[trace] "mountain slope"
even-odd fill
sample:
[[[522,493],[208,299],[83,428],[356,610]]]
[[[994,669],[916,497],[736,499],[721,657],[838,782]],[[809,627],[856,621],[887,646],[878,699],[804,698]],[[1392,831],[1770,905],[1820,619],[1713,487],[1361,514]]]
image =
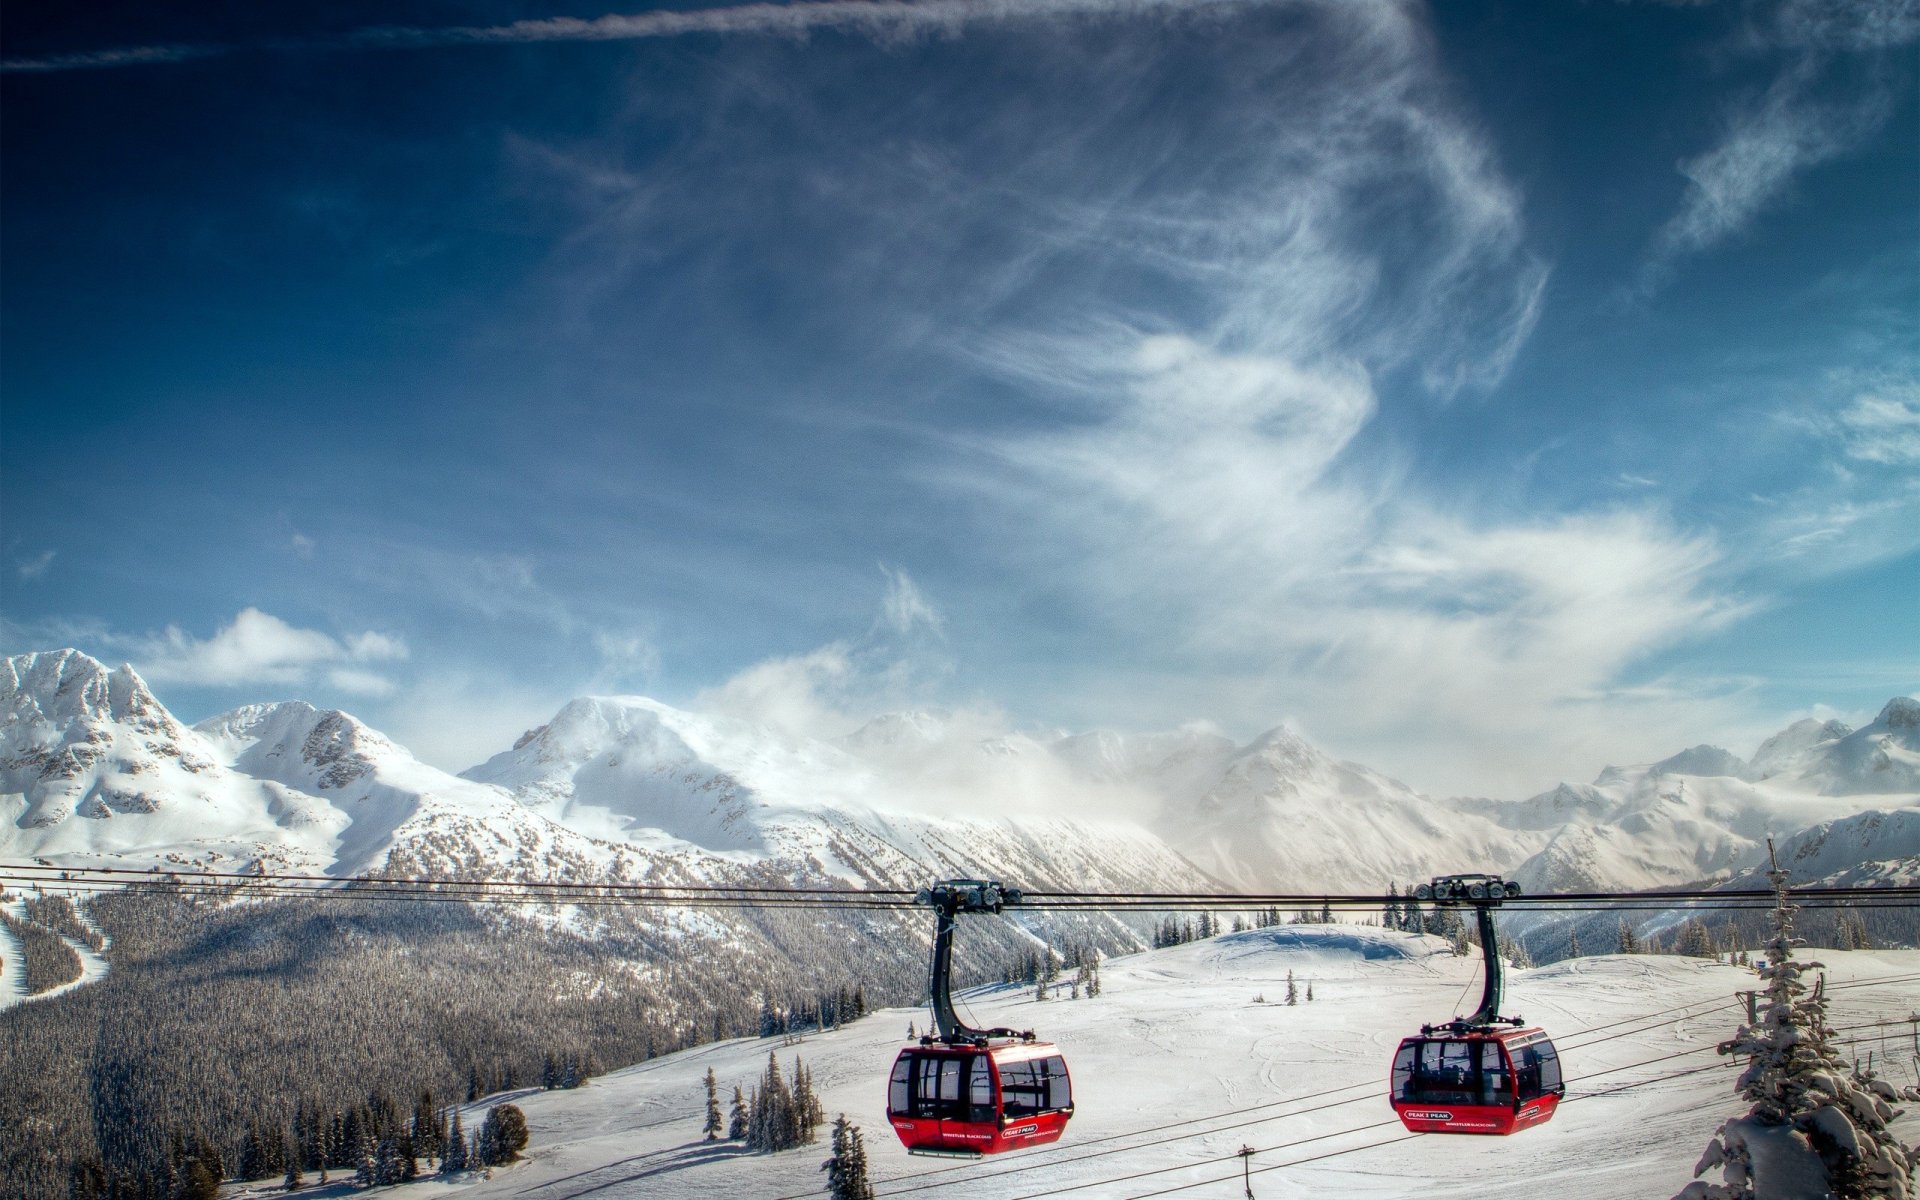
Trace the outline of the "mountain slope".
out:
[[[907,796],[900,776],[837,745],[782,735],[741,722],[689,713],[643,697],[593,697],[570,702],[548,723],[521,737],[514,748],[465,773],[465,778],[508,789],[522,804],[559,824],[602,839],[660,848],[697,847],[734,861],[768,861],[883,887],[917,886],[940,875],[996,875],[1032,888],[1190,889],[1203,883],[1192,867],[1137,825],[1039,816],[1017,820],[970,814],[957,804],[951,816],[929,814],[936,802]]]
[[[1537,833],[1504,829],[1487,818],[1423,796],[1405,785],[1359,765],[1334,761],[1289,729],[1272,730],[1227,760],[1216,782],[1187,809],[1168,808],[1159,827],[1174,845],[1215,874],[1255,891],[1380,891],[1391,881],[1415,879],[1445,870],[1503,870],[1516,864],[1543,839]]]
[[[876,1190],[992,1200],[1018,1195],[1130,1196],[1195,1185],[1192,1196],[1242,1195],[1240,1146],[1253,1147],[1250,1182],[1256,1195],[1529,1200],[1543,1195],[1618,1200],[1670,1195],[1687,1182],[1706,1139],[1721,1121],[1744,1110],[1727,1071],[1712,1070],[1714,1045],[1734,1031],[1734,993],[1752,986],[1750,972],[1683,958],[1592,957],[1512,974],[1508,996],[1559,1040],[1574,1101],[1550,1123],[1510,1140],[1433,1136],[1405,1139],[1383,1096],[1392,1046],[1421,1023],[1446,1017],[1475,980],[1474,960],[1454,958],[1437,939],[1349,926],[1280,926],[1108,961],[1099,998],[1035,1002],[1029,989],[981,988],[964,997],[981,1020],[1035,1030],[1061,1047],[1072,1075],[1076,1113],[1059,1144],[960,1167],[905,1155],[884,1119],[886,1071],[910,1022],[925,1023],[923,1010],[892,1009],[788,1047],[772,1039],[743,1039],[696,1048],[592,1081],[584,1090],[516,1095],[532,1130],[528,1162],[461,1189],[474,1199],[557,1193],[621,1200],[818,1195],[826,1143],[764,1156],[700,1138],[702,1078],[711,1068],[722,1091],[756,1082],[774,1052],[785,1075],[802,1059],[829,1117],[844,1113],[863,1130]],[[1821,952],[1833,985],[1831,996],[1834,1025],[1905,1014],[1901,991],[1870,982],[1920,970],[1920,952]],[[1314,1001],[1281,1005],[1289,973]],[[1896,1127],[1906,1141],[1920,1130],[1912,1113]],[[468,1110],[470,1129],[485,1105]]]

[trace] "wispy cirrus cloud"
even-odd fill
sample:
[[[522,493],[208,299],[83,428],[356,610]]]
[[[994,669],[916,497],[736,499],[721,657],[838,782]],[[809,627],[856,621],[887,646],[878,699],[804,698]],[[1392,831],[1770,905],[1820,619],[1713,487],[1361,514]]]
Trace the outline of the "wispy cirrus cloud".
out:
[[[1718,141],[1676,166],[1687,181],[1678,210],[1657,232],[1639,280],[1643,291],[1658,288],[1668,280],[1677,262],[1739,234],[1787,193],[1796,176],[1851,151],[1884,122],[1894,98],[1888,85],[1872,70],[1876,57],[1920,41],[1920,7],[1906,0],[1794,0],[1788,3],[1751,6],[1751,19],[1735,43],[1741,54],[1776,58],[1781,64],[1765,90],[1735,99],[1724,112]]]
[[[15,573],[22,581],[39,581],[46,577],[56,557],[56,551],[49,549],[15,562]]]
[[[1920,465],[1920,384],[1909,383],[1902,386],[1889,386],[1860,393],[1834,416],[1834,424],[1849,456],[1855,459],[1889,466]]]
[[[1265,0],[815,0],[789,4],[758,3],[710,8],[607,15],[595,18],[553,17],[482,26],[413,27],[382,26],[329,35],[275,38],[233,43],[177,43],[80,51],[0,61],[2,71],[37,73],[177,64],[249,52],[328,52],[546,43],[614,42],[681,37],[698,34],[803,37],[815,31],[836,30],[861,34],[884,41],[930,34],[949,34],[972,23],[1071,17],[1143,11],[1249,6]]]

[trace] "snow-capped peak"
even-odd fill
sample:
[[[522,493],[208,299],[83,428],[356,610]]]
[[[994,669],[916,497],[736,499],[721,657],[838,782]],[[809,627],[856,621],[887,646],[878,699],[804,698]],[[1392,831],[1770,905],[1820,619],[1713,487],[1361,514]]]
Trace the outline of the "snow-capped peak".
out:
[[[338,710],[320,709],[302,700],[244,706],[199,723],[194,729],[216,747],[231,765],[257,778],[272,779],[306,790],[334,790],[374,773],[384,761],[412,761],[412,755],[354,717]]]
[[[1850,735],[1854,729],[1837,720],[1819,721],[1810,717],[1796,722],[1765,740],[1756,751],[1750,763],[1753,778],[1764,779],[1789,773],[1800,765],[1800,760],[1809,752]]]
[[[1889,730],[1920,730],[1920,699],[1904,697],[1890,698],[1873,724]]]
[[[1716,746],[1702,744],[1689,748],[1656,763],[1649,769],[1648,774],[1654,776],[1687,775],[1707,777],[1721,776],[1733,778],[1744,778],[1750,766],[1731,752]]]
[[[77,650],[70,648],[10,656],[0,671],[0,709],[9,725],[19,722],[63,729],[77,722],[128,722],[170,732],[180,728],[129,664],[110,670],[103,663]]]

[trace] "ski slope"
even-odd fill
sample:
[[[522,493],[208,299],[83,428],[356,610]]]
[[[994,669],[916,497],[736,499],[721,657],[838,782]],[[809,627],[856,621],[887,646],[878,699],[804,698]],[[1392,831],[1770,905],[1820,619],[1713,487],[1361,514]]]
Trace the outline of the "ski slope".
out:
[[[925,1029],[925,1011],[892,1009],[788,1047],[777,1037],[704,1046],[596,1079],[577,1091],[518,1093],[532,1132],[528,1161],[467,1182],[403,1184],[407,1197],[458,1191],[463,1200],[516,1195],[548,1200],[820,1196],[825,1144],[767,1156],[701,1140],[704,1071],[715,1070],[723,1101],[758,1078],[771,1048],[788,1074],[796,1052],[811,1070],[829,1120],[843,1111],[865,1130],[876,1193],[943,1200],[1147,1196],[1242,1197],[1238,1149],[1251,1145],[1254,1196],[1524,1198],[1571,1195],[1596,1200],[1670,1196],[1686,1182],[1708,1136],[1724,1118],[1745,1110],[1730,1091],[1736,1068],[1710,1048],[1732,1033],[1742,1010],[1734,994],[1756,985],[1750,970],[1674,957],[1589,957],[1511,974],[1505,1010],[1546,1026],[1563,1050],[1570,1098],[1552,1124],[1509,1138],[1404,1134],[1383,1097],[1389,1058],[1399,1039],[1478,1000],[1478,958],[1454,958],[1439,939],[1337,924],[1256,930],[1107,962],[1099,998],[1034,1002],[1029,989],[977,988],[964,998],[979,1023],[1034,1028],[1066,1050],[1079,1109],[1059,1145],[972,1163],[907,1157],[884,1120],[884,1078],[910,1022]],[[1860,1042],[1897,1086],[1916,1083],[1907,1014],[1920,1000],[1920,951],[1814,953],[1829,966],[1831,1022],[1838,1028],[1881,1017],[1902,1019]],[[1906,1141],[1920,1140],[1920,1120],[1905,1116],[1895,1129]],[[1303,1000],[1283,1005],[1289,969]],[[466,1118],[475,1129],[484,1103]]]
[[[18,938],[8,928],[0,926],[0,982],[0,1010],[19,1003],[55,998],[104,978],[110,969],[108,957],[86,944],[63,934],[56,935],[78,955],[82,973],[74,979],[37,994],[27,993],[23,950]],[[12,918],[27,920],[24,901],[16,900],[0,905]],[[104,932],[76,905],[76,915],[87,928],[105,938]],[[103,949],[110,947],[110,939]]]

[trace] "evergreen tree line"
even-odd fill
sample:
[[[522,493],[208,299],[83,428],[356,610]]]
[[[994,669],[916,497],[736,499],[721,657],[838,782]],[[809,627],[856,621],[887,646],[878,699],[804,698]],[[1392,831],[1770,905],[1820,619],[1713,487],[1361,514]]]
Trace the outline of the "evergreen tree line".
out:
[[[77,941],[98,952],[106,947],[106,939],[98,931],[87,926],[81,919],[70,898],[64,895],[29,895],[24,900],[23,908],[27,918],[59,934]]]
[[[1171,915],[1164,918],[1155,929],[1152,941],[1153,948],[1157,949],[1175,946],[1213,937],[1223,931],[1218,919],[1212,913],[1202,912],[1196,916],[1183,921]]]
[[[865,1016],[869,1012],[865,984],[841,985],[835,990],[778,1002],[770,989],[762,989],[758,1029],[760,1037],[785,1036],[811,1029],[825,1031]]]
[[[237,1170],[251,1136],[259,1143],[248,1163],[282,1152],[302,1104],[343,1115],[378,1089],[397,1097],[425,1092],[454,1101],[573,1080],[701,1043],[760,1033],[769,995],[787,1031],[848,1021],[874,1006],[922,999],[929,928],[921,914],[845,917],[772,909],[723,914],[724,932],[694,937],[654,909],[511,909],[386,901],[255,897],[242,885],[216,896],[188,895],[157,873],[153,882],[88,899],[85,914],[109,936],[113,971],[96,983],[44,1002],[0,1011],[0,1171],[9,1200],[59,1200],[73,1195],[154,1198],[180,1195],[185,1175]],[[1147,929],[1139,917],[1050,913],[1034,927],[1064,941],[1067,957],[1137,949]],[[1031,936],[1001,923],[979,923],[956,951],[956,980],[990,978]],[[389,864],[394,873],[459,876],[467,865],[452,858]],[[773,866],[742,867],[742,884],[796,883]],[[522,874],[588,872],[593,864],[517,863]]]
[[[1688,917],[1667,929],[1650,929],[1624,915],[1597,914],[1562,930],[1544,933],[1532,940],[1554,939],[1548,961],[1591,954],[1672,954],[1704,958],[1724,958],[1741,966],[1750,963],[1752,953],[1772,935],[1759,926],[1765,913],[1731,911]],[[1898,910],[1836,908],[1801,911],[1798,920],[1807,931],[1809,944],[1844,950],[1912,946],[1920,932],[1920,922]]]
[[[1080,940],[1069,939],[1064,951],[1056,951],[1050,946],[1037,947],[1023,946],[1018,954],[1009,959],[1001,974],[1001,982],[1034,987],[1036,1000],[1045,1001],[1060,993],[1060,976],[1064,968],[1071,968],[1075,974],[1067,984],[1067,991],[1071,1000],[1099,995],[1101,987],[1099,969],[1103,956],[1098,948]]]
[[[398,1141],[412,1126],[386,1120],[368,1097],[419,1095],[469,1100],[525,1086],[575,1086],[590,1074],[756,1027],[750,997],[727,984],[743,976],[770,990],[812,992],[854,1011],[863,1006],[872,984],[806,988],[788,956],[765,962],[683,952],[656,972],[679,990],[670,997],[637,980],[630,958],[610,956],[597,941],[504,913],[451,904],[318,900],[229,903],[152,888],[94,897],[88,914],[111,935],[114,970],[98,982],[52,1000],[0,1011],[0,1172],[11,1198],[50,1200],[78,1195],[147,1200],[180,1195],[188,1175],[258,1169],[298,1154],[302,1172],[318,1172],[311,1112],[342,1119],[363,1109],[378,1175],[387,1161],[406,1171]],[[893,986],[908,1000],[924,966],[917,952]],[[853,965],[836,947],[818,955],[836,965]],[[360,1171],[335,1151],[326,1169]],[[627,951],[642,935],[626,929]]]
[[[20,945],[25,985],[29,995],[37,995],[78,979],[82,973],[82,963],[76,952],[54,931],[37,922],[21,920],[5,912],[0,912],[0,924],[12,932]]]
[[[810,1074],[797,1054],[793,1061],[791,1085],[783,1074],[775,1055],[770,1051],[765,1069],[757,1083],[747,1090],[735,1086],[727,1139],[741,1141],[751,1150],[768,1154],[815,1142],[823,1114]],[[706,1136],[710,1141],[717,1136],[719,1117],[715,1079],[710,1069],[706,1078]]]

